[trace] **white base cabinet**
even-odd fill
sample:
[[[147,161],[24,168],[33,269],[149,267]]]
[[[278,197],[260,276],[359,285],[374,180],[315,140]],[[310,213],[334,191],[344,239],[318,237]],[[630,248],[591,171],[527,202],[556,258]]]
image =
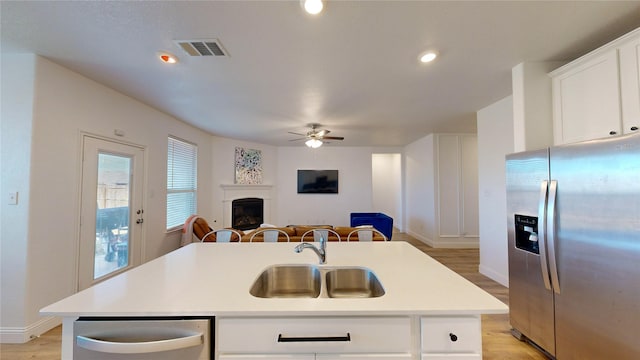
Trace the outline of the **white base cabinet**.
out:
[[[324,360],[345,359],[353,360],[368,359],[388,360],[403,359],[411,359],[412,347],[411,317],[322,317],[320,318],[222,318],[217,321],[217,338],[216,351],[220,360],[270,359],[275,357],[279,358],[308,360],[312,359]]]
[[[464,316],[362,317],[255,318],[218,318],[216,326],[216,360],[294,359],[299,360],[482,360],[481,321],[480,316]]]
[[[421,337],[422,359],[437,360],[456,360],[460,359],[471,360],[482,360],[482,354],[481,325],[481,320],[479,316],[467,316],[463,317],[423,317],[421,320]]]

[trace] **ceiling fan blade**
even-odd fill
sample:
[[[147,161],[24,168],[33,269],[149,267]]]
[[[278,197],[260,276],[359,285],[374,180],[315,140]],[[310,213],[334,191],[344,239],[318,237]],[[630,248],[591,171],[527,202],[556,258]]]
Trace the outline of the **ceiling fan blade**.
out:
[[[323,140],[344,140],[344,137],[330,136],[324,136],[320,138]]]
[[[290,139],[289,141],[298,141],[307,139],[307,137],[303,137],[303,138]]]
[[[301,136],[306,136],[306,134],[304,134],[293,132],[289,132],[287,133]]]

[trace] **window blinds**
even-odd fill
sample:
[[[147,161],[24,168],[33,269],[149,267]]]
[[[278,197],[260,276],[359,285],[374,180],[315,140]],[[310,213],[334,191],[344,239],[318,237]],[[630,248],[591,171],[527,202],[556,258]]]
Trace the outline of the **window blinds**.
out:
[[[166,228],[170,229],[182,226],[184,222],[190,215],[195,214],[196,210],[197,170],[197,146],[172,137],[168,137],[168,144],[167,171],[167,207]]]

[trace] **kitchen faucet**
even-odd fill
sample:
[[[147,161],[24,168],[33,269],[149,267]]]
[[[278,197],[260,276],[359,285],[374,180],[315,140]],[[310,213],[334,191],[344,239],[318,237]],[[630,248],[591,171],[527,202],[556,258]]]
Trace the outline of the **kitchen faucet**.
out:
[[[312,244],[304,242],[296,246],[293,250],[297,253],[301,253],[304,249],[308,248],[314,251],[317,255],[319,259],[320,264],[326,264],[326,244],[327,240],[321,235],[319,241],[321,246],[318,248]]]

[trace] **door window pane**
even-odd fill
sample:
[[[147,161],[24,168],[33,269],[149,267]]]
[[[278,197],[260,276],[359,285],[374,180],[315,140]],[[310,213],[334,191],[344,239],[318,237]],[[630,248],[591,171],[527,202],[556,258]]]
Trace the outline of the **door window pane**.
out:
[[[129,239],[128,235],[130,214],[130,198],[131,194],[130,183],[132,162],[130,157],[99,153],[98,160],[97,206],[96,215],[96,238],[94,272],[94,280],[125,267],[129,264]]]

